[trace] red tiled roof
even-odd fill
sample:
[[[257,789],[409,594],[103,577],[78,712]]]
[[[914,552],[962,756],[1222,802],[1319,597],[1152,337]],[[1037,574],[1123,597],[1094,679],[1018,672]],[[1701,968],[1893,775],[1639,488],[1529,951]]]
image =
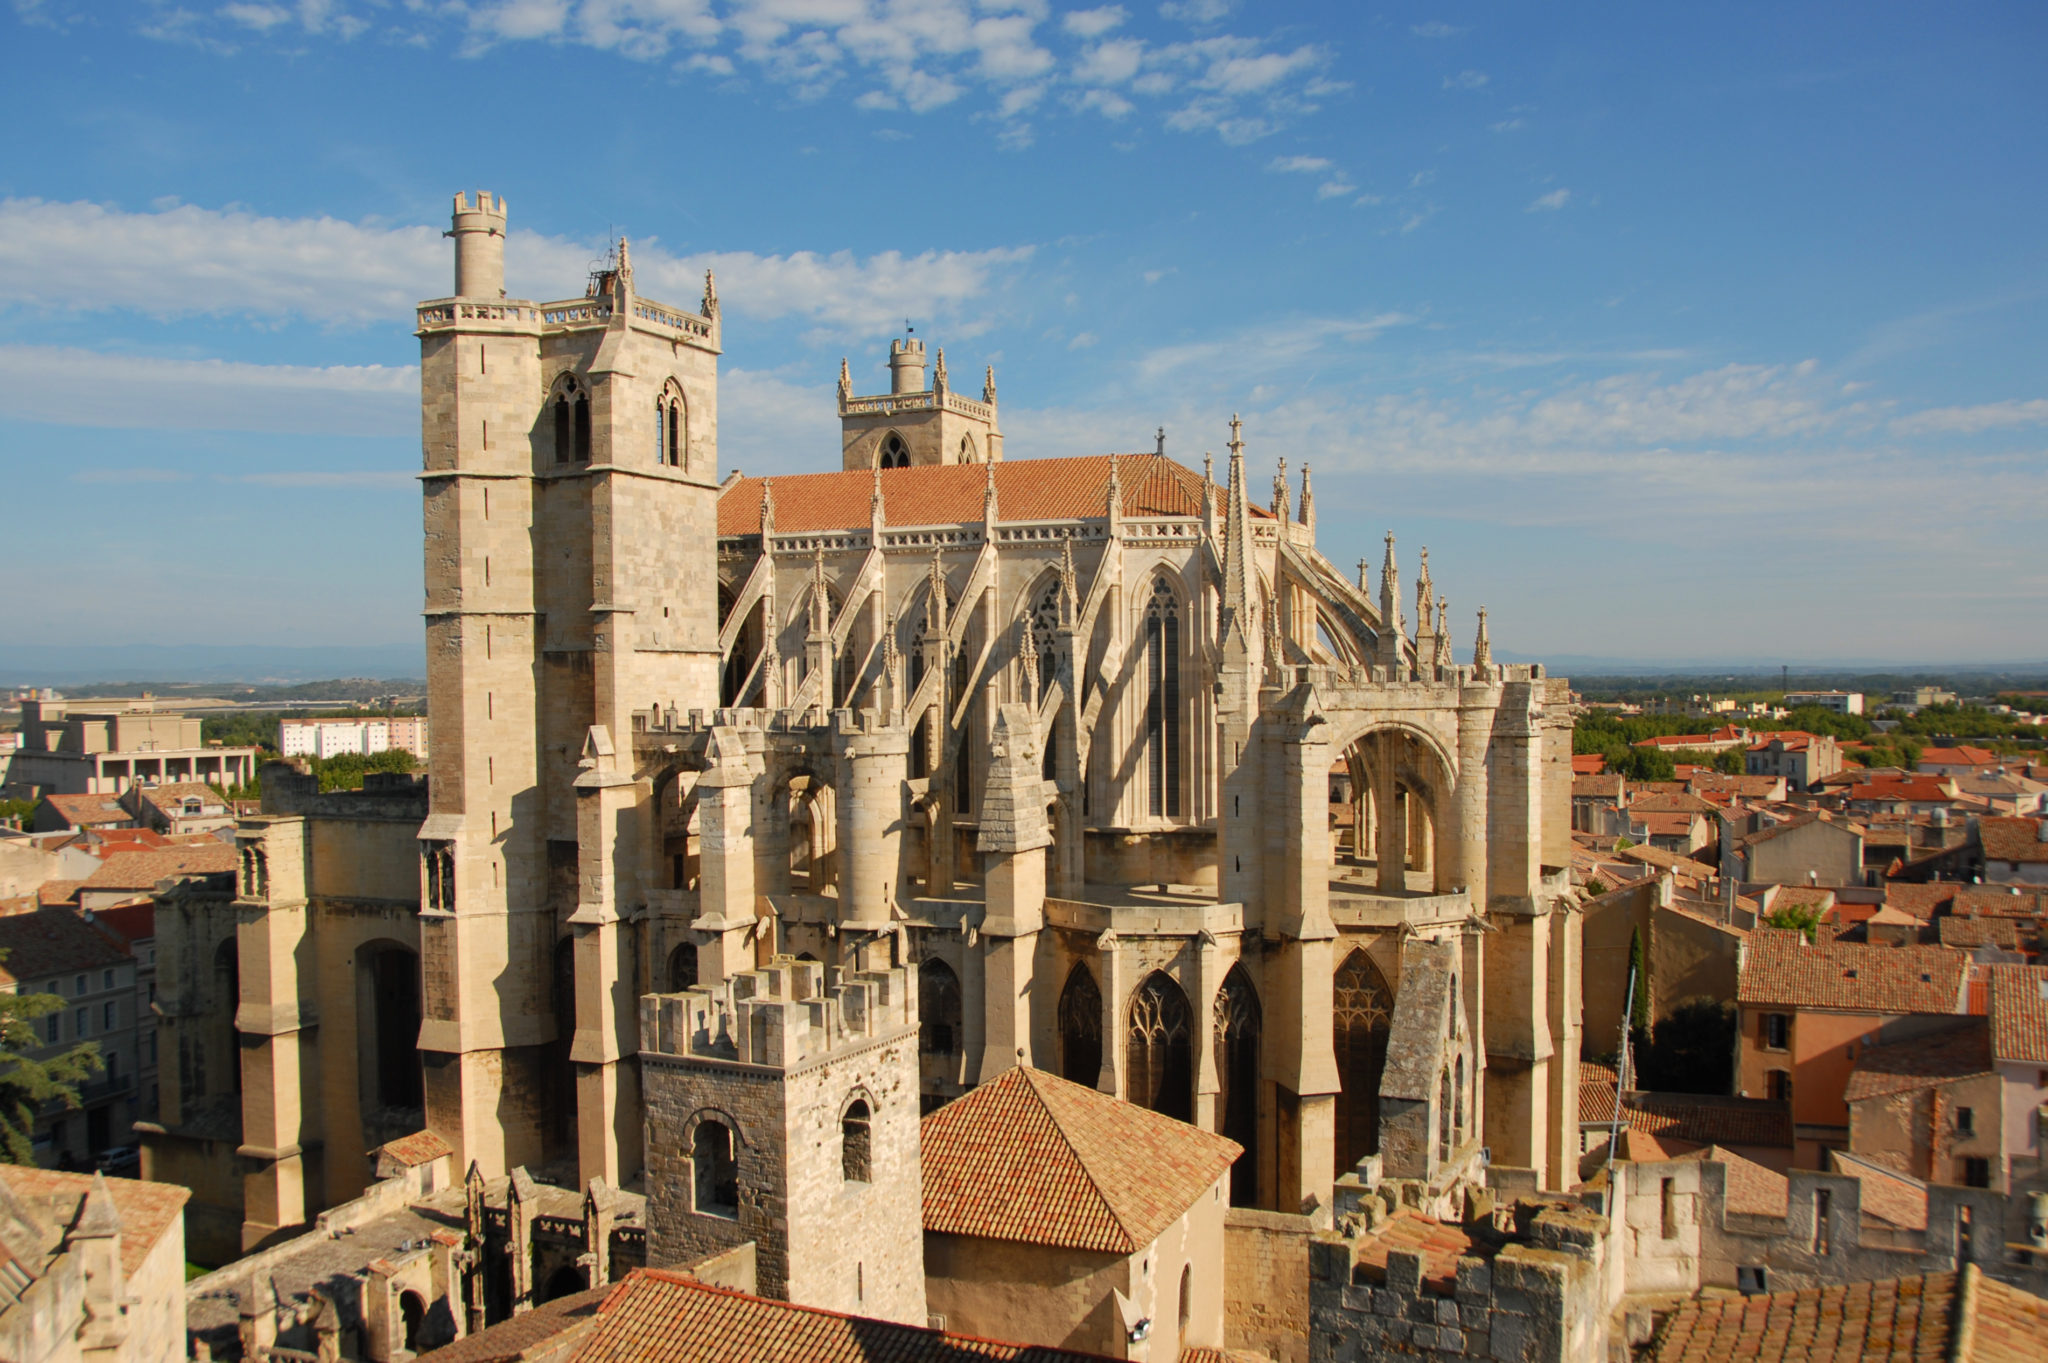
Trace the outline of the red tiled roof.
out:
[[[1695,821],[1701,816],[1688,812],[1649,812],[1638,815],[1632,811],[1630,816],[1640,822],[1650,836],[1675,837],[1691,836]]]
[[[148,890],[164,879],[185,875],[230,873],[235,869],[235,850],[214,839],[205,843],[170,847],[144,852],[122,852],[111,855],[83,884],[83,890]]]
[[[108,907],[92,911],[93,921],[115,932],[130,944],[154,938],[154,900],[145,900],[135,903]]]
[[[611,1284],[554,1299],[452,1343],[418,1356],[419,1363],[515,1363],[537,1347],[571,1330],[592,1325],[598,1310],[616,1288]],[[568,1341],[558,1341],[548,1349],[567,1346]]]
[[[596,1328],[572,1355],[577,1363],[975,1363],[976,1359],[1023,1363],[1079,1363],[1104,1357],[1052,1347],[1003,1343],[790,1304],[703,1284],[673,1272],[638,1268],[618,1285],[601,1307]]]
[[[376,1153],[389,1154],[407,1167],[417,1167],[438,1158],[453,1154],[453,1148],[441,1137],[432,1131],[425,1129],[386,1143]]]
[[[88,827],[99,824],[133,823],[133,816],[119,804],[117,797],[103,794],[51,794],[43,797],[44,801],[62,817],[68,825],[75,827]]]
[[[0,982],[19,983],[22,992],[35,992],[51,976],[115,965],[129,959],[128,953],[73,910],[66,908],[44,908],[36,912],[0,917]]]
[[[1967,1024],[1949,1031],[1887,1045],[1866,1047],[1858,1054],[1844,1090],[1844,1100],[1852,1103],[1872,1098],[1921,1089],[1992,1071],[1991,1039],[1987,1024],[1978,1018]]]
[[[1617,798],[1621,795],[1625,778],[1618,773],[1591,775],[1575,775],[1572,782],[1572,793],[1575,798]]]
[[[2019,863],[2048,863],[2048,842],[2040,838],[2041,819],[2021,817],[1984,817],[1978,821],[1983,851],[1986,859]]]
[[[1614,1068],[1583,1060],[1579,1067],[1579,1119],[1581,1123],[1610,1122],[1614,1119],[1618,1077]]]
[[[1992,1052],[2000,1061],[2048,1062],[2048,967],[2005,965],[1989,966],[1991,1037]]]
[[[1120,1254],[1139,1252],[1213,1186],[1242,1151],[1233,1141],[1039,1070],[1018,1066],[932,1113],[920,1124],[924,1227],[927,1231]]]
[[[1968,958],[1964,954],[1933,946],[1890,946],[1840,942],[1808,944],[1797,930],[1758,927],[1746,941],[1737,997],[1743,1003],[1887,1014],[1956,1014]]]
[[[121,1224],[121,1264],[124,1277],[135,1274],[174,1220],[180,1218],[191,1191],[179,1185],[122,1178],[104,1179]],[[5,1179],[16,1196],[32,1202],[56,1226],[65,1230],[74,1224],[94,1181],[95,1175],[13,1165],[0,1165],[0,1177]]]
[[[1599,753],[1575,754],[1572,759],[1572,769],[1575,776],[1589,776],[1602,774],[1605,769],[1605,756]]]
[[[1847,798],[1853,801],[1873,801],[1944,802],[1953,798],[1951,791],[1939,781],[1932,778],[1910,778],[1905,780],[1853,785],[1848,789]]]
[[[1624,1100],[1624,1119],[1631,1129],[1705,1145],[1726,1144],[1791,1148],[1794,1140],[1791,1118],[1784,1105],[1763,1100],[1734,1099],[1658,1091],[1631,1092]]]
[[[759,534],[763,482],[771,482],[777,533],[867,528],[876,471],[865,469],[737,480],[720,491],[718,533],[722,536]],[[1111,455],[1003,461],[993,465],[999,517],[1006,521],[1102,518],[1106,513]],[[955,525],[981,522],[990,464],[955,464],[880,471],[886,521],[892,526]],[[1202,515],[1202,478],[1162,455],[1115,455],[1125,517]],[[1254,518],[1270,519],[1270,513],[1254,506]],[[1218,485],[1219,515],[1224,508],[1224,490]]]
[[[1665,1320],[1651,1347],[1647,1363],[1685,1363],[1738,1358],[1748,1363],[1856,1363],[1863,1359],[1951,1360],[1955,1363],[2020,1363],[2041,1358],[2041,1335],[2048,1326],[2048,1301],[1985,1277],[1972,1264],[1963,1270],[1750,1296],[1701,1297],[1686,1303]]]
[[[1952,748],[1926,748],[1921,751],[1919,759],[1920,764],[1957,765],[1997,765],[2000,760],[1998,755],[1992,751],[1969,745],[1963,745]]]
[[[1458,1227],[1437,1221],[1410,1208],[1402,1208],[1359,1244],[1355,1266],[1357,1277],[1371,1282],[1383,1282],[1390,1251],[1414,1252],[1422,1257],[1422,1281],[1425,1289],[1447,1296],[1453,1291],[1458,1259],[1473,1252],[1473,1238]]]
[[[36,897],[38,904],[45,906],[57,906],[76,903],[77,891],[84,881],[73,879],[57,879],[44,882],[39,888]]]
[[[1693,794],[1660,794],[1643,795],[1631,801],[1629,808],[1632,813],[1669,813],[1706,814],[1719,812],[1715,806]]]
[[[1924,1231],[1927,1227],[1927,1189],[1925,1184],[1859,1158],[1843,1158],[1840,1152],[1830,1152],[1834,1172],[1859,1179],[1861,1186],[1861,1209],[1864,1216],[1887,1224],[1893,1228]]]

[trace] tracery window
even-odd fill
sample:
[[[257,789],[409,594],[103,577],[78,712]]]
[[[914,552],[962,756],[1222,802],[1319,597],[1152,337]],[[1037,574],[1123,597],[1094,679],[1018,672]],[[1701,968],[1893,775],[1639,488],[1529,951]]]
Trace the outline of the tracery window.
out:
[[[1164,576],[1155,579],[1153,594],[1145,615],[1146,697],[1144,724],[1149,811],[1153,816],[1178,817],[1181,813],[1181,760],[1182,726],[1180,698],[1180,627],[1178,603]]]
[[[565,375],[558,383],[551,406],[555,456],[555,463],[588,462],[591,456],[591,420],[588,397],[573,375]]]
[[[1213,1011],[1219,1092],[1217,1102],[1223,1135],[1238,1142],[1244,1150],[1231,1170],[1231,1199],[1233,1205],[1256,1205],[1258,1160],[1256,1152],[1262,1013],[1257,994],[1242,963],[1233,965],[1216,996]]]
[[[1167,974],[1155,970],[1141,983],[1131,1000],[1126,1041],[1127,1099],[1142,1106],[1183,1121],[1192,1121],[1192,1018],[1185,994]]]
[[[1060,583],[1055,578],[1047,583],[1030,610],[1030,646],[1037,656],[1038,694],[1030,698],[1035,705],[1042,702],[1054,680],[1058,659],[1056,643],[1060,622]]]
[[[1060,1073],[1064,1078],[1091,1088],[1096,1087],[1100,1075],[1102,1055],[1102,997],[1093,975],[1086,965],[1077,963],[1070,972],[1058,1003],[1058,1023],[1060,1039]]]
[[[909,467],[909,456],[907,447],[898,433],[891,431],[885,435],[880,447],[879,466],[884,469],[905,468]]]
[[[1336,1173],[1348,1171],[1364,1156],[1378,1152],[1379,1087],[1384,1067],[1394,999],[1379,970],[1361,948],[1350,952],[1335,976],[1333,991],[1333,1038],[1341,1088],[1336,1117]]]

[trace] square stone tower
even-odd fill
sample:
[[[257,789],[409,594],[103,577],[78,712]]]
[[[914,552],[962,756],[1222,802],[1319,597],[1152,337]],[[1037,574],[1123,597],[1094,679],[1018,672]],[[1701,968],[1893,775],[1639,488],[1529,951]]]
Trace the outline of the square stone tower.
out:
[[[739,973],[715,987],[642,997],[640,1002],[650,1263],[677,1263],[754,1241],[759,1291],[797,1304],[922,1325],[926,1322],[919,1133],[918,1016],[915,973],[898,966],[841,977],[817,963],[781,957],[765,968]]]
[[[719,656],[716,563],[718,306],[709,277],[698,312],[640,297],[624,240],[578,298],[540,304],[505,297],[505,201],[485,193],[454,199],[455,296],[419,304],[427,652],[431,730],[429,815],[421,829],[421,935],[426,1122],[490,1175],[574,1159],[581,1177],[621,1182],[639,1167],[633,1028],[632,968],[617,906],[644,902],[643,859],[583,835],[593,800],[606,802],[614,831],[650,816],[651,791],[630,772],[607,773],[601,794],[576,781],[595,753],[629,741],[632,711],[657,703],[690,707],[716,703]]]
[[[890,341],[891,393],[859,397],[853,393],[850,370],[842,359],[838,405],[842,428],[843,470],[999,462],[1003,457],[1003,439],[999,426],[993,366],[987,368],[979,400],[952,389],[943,348],[938,349],[930,382],[926,381],[927,351],[924,340],[911,336]]]

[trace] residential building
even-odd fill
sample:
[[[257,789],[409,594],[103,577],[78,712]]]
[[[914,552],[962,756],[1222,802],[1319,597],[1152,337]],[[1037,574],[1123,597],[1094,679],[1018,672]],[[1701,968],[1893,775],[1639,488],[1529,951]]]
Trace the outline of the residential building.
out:
[[[1862,885],[1864,881],[1863,835],[1855,825],[1817,811],[1778,816],[1774,822],[1752,819],[1763,826],[1741,833],[1733,822],[1727,826],[1730,844],[1723,847],[1723,870],[1745,882],[1834,886]]]
[[[2004,1167],[1997,1171],[2002,1186],[2015,1190],[2024,1179],[2036,1191],[2048,1193],[2048,1060],[2048,967],[1994,964],[1984,969],[1992,1060],[2003,1088],[1997,1107]]]
[[[1935,776],[1953,776],[1977,774],[2001,766],[2004,760],[1996,752],[1978,747],[1966,745],[1951,748],[1931,747],[1922,749],[1915,769],[1920,773]]]
[[[1749,731],[1730,725],[1725,725],[1708,733],[1656,736],[1636,742],[1631,746],[1661,751],[1683,751],[1716,752],[1745,746],[1749,741]]]
[[[1910,777],[1896,780],[1876,780],[1850,786],[1842,796],[1847,808],[1858,815],[1903,814],[1919,817],[1930,817],[1937,811],[1948,811],[1953,806],[1958,794],[1955,783],[1950,779],[1931,777]]]
[[[1783,701],[1787,708],[1817,707],[1834,713],[1862,715],[1865,709],[1865,698],[1863,693],[1839,691],[1809,691],[1787,693]]]
[[[1826,1168],[1825,1151],[1849,1148],[1850,1116],[1846,1095],[1861,1043],[1890,1044],[1941,1033],[1966,1011],[1966,955],[1931,946],[1900,947],[1837,942],[1808,943],[1799,931],[1758,927],[1743,945],[1737,996],[1739,1014],[1738,1083],[1743,1095],[1789,1102],[1794,1113],[1797,1167]]]
[[[155,710],[152,702],[132,702],[137,708],[101,708],[90,703],[53,699],[23,700],[23,747],[14,755],[10,780],[48,794],[118,794],[134,784],[197,782],[228,788],[249,782],[260,749],[210,745],[203,740],[200,718]]]
[[[60,998],[62,1006],[33,1022],[40,1044],[26,1054],[41,1061],[88,1042],[97,1047],[104,1069],[79,1086],[80,1106],[74,1110],[52,1101],[38,1115],[33,1141],[38,1164],[86,1169],[99,1152],[131,1143],[131,1126],[137,1118],[137,1017],[134,962],[119,940],[68,908],[48,908],[0,917],[0,989],[11,994],[42,994]]]
[[[1925,1181],[2010,1191],[2007,1180],[2006,1124],[2003,1111],[2003,1082],[1994,1065],[1989,1019],[1979,1016],[1959,1020],[1944,1031],[1927,1033],[1891,1044],[1860,1045],[1843,1096],[1849,1110],[1848,1151],[1880,1166]]]
[[[0,1352],[11,1363],[182,1363],[187,1357],[186,1265],[182,1215],[187,1190],[173,1185],[0,1164]]]
[[[1811,734],[1801,731],[1780,731],[1752,736],[1745,755],[1745,774],[1784,776],[1795,791],[1807,791],[1822,779],[1839,771],[1843,765],[1838,743],[1832,736]]]
[[[1930,686],[1894,691],[1890,697],[1893,707],[1914,710],[1930,706],[1958,704],[1957,693]]]
[[[232,827],[236,818],[232,804],[218,788],[203,783],[178,782],[154,786],[134,785],[121,797],[121,805],[135,815],[138,825],[168,835],[185,835]]]
[[[1991,882],[2048,885],[2048,817],[1987,817],[1976,820],[1980,844],[1984,879]]]
[[[83,831],[89,829],[135,828],[140,826],[136,814],[115,793],[95,794],[46,794],[38,800],[30,821],[30,832]]]
[[[236,867],[236,850],[228,844],[209,838],[205,841],[143,850],[111,852],[77,888],[76,903],[84,910],[108,909],[150,894],[164,881],[187,876],[229,877]]]
[[[424,761],[428,753],[428,720],[423,717],[400,717],[392,718],[364,718],[285,720],[280,722],[280,752],[284,757],[307,756],[324,759],[343,754],[372,755],[391,750],[405,750]]]

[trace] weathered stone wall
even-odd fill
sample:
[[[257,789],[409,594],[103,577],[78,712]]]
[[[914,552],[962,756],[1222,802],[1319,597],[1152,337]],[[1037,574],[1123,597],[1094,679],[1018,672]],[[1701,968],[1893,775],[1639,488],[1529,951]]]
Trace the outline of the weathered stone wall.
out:
[[[1226,1348],[1256,1351],[1280,1363],[1305,1363],[1309,1356],[1310,1292],[1309,1251],[1314,1229],[1309,1217],[1233,1207],[1225,1218],[1224,1324]]]

